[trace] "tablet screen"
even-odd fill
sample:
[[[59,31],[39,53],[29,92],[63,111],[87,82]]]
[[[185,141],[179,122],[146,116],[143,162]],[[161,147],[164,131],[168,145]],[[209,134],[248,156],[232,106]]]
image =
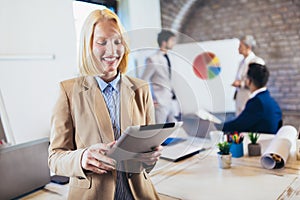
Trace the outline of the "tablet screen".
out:
[[[118,161],[122,160],[126,160],[134,158],[137,153],[141,153],[148,152],[152,151],[154,147],[160,146],[163,142],[167,138],[176,131],[182,126],[182,122],[172,122],[174,123],[158,124],[143,126],[131,126],[127,128],[112,148],[107,154],[110,157]]]

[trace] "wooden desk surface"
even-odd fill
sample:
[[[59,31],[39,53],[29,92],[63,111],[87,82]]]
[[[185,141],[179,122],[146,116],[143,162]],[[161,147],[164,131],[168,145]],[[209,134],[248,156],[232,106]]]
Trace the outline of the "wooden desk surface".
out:
[[[160,159],[156,166],[151,173],[151,179],[160,195],[161,199],[165,200],[178,199],[186,199],[190,200],[197,199],[229,199],[233,200],[238,199],[253,199],[257,200],[261,199],[265,200],[272,199],[300,199],[300,161],[297,161],[295,157],[291,156],[285,168],[278,170],[269,170],[262,168],[258,157],[248,157],[246,148],[247,140],[244,142],[245,156],[241,158],[232,158],[232,167],[229,169],[220,169],[218,166],[217,153],[217,149],[214,147],[209,150],[184,160],[175,163]],[[68,185],[61,185],[50,183],[44,188],[22,198],[26,200],[29,199],[62,200],[67,199]],[[271,137],[267,136],[261,140],[265,142]]]
[[[297,174],[289,173],[284,173],[285,170],[275,171],[267,170],[250,166],[240,165],[240,161],[236,161],[239,159],[233,159],[233,163],[231,169],[219,169],[217,161],[217,157],[209,156],[206,158],[201,158],[193,157],[181,163],[167,167],[168,170],[154,171],[152,176],[152,180],[159,193],[168,195],[175,198],[180,199],[252,199],[276,199],[283,195],[287,191],[296,196],[295,199],[300,198],[300,187],[299,170]]]
[[[221,169],[218,167],[217,148],[213,147],[209,153],[202,152],[198,155],[192,157],[177,163],[172,163],[161,159],[151,173],[152,180],[159,193],[168,195],[177,199],[187,199],[191,200],[195,199],[253,199],[257,200],[262,199],[300,199],[300,161],[297,161],[295,155],[291,155],[288,160],[287,164],[284,169],[274,170],[269,170],[262,168],[260,161],[260,157],[248,157],[247,152],[247,145],[249,141],[245,140],[244,149],[245,154],[244,157],[232,159],[232,167],[229,169]],[[264,150],[273,136],[267,135],[260,138],[263,145],[262,151]]]

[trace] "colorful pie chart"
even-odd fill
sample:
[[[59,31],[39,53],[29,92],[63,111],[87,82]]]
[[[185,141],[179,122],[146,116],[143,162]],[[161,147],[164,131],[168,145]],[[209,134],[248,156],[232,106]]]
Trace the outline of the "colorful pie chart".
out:
[[[201,79],[205,80],[210,79],[212,79],[216,77],[220,74],[221,70],[219,59],[214,53],[210,52],[205,52],[200,54],[194,59],[193,66],[193,70],[196,76]]]

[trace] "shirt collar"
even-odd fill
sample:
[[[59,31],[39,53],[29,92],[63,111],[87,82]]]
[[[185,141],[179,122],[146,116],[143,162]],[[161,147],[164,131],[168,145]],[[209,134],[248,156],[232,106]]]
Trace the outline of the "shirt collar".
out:
[[[258,94],[267,90],[267,88],[266,87],[262,87],[262,88],[255,90],[252,94],[251,92],[250,99],[254,97]]]
[[[247,57],[245,58],[245,62],[248,63],[249,62],[257,56],[254,54],[255,53],[251,51]]]
[[[119,72],[115,79],[108,83],[107,83],[98,76],[95,76],[96,82],[97,80],[98,85],[102,92],[104,92],[104,91],[108,84],[109,84],[114,88],[112,89],[118,92],[119,92],[119,84],[121,77]]]

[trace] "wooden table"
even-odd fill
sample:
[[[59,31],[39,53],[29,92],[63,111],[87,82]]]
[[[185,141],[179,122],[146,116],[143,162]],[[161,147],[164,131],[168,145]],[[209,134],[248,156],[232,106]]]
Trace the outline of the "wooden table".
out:
[[[215,146],[199,154],[179,162],[171,162],[161,159],[151,173],[151,179],[160,195],[161,199],[165,200],[174,199],[194,200],[203,199],[228,199],[233,200],[237,199],[250,200],[256,200],[291,199],[295,200],[300,198],[300,161],[297,161],[295,156],[290,156],[287,164],[284,169],[276,170],[269,170],[262,168],[260,161],[260,157],[247,157],[247,137],[245,137],[245,143],[244,148],[245,156],[240,158],[232,158],[232,167],[229,169],[221,169],[218,167],[217,150]],[[61,185],[50,183],[44,188],[20,199],[25,199],[62,200],[67,199],[68,185]],[[272,135],[261,136],[260,140],[264,150],[272,138]]]
[[[203,152],[188,159],[175,163],[170,162],[161,159],[157,165],[151,173],[152,180],[159,193],[167,195],[176,199],[232,199],[246,199],[256,200],[261,199],[265,200],[272,199],[300,199],[300,161],[297,161],[295,155],[291,155],[288,160],[287,164],[284,169],[274,170],[269,170],[262,168],[260,161],[260,157],[248,157],[247,152],[247,145],[249,141],[245,136],[244,147],[245,156],[238,158],[232,158],[232,167],[229,169],[221,169],[218,167],[217,152],[217,148],[213,147],[207,152]],[[268,144],[274,136],[272,135],[261,135],[260,141],[264,151]]]

